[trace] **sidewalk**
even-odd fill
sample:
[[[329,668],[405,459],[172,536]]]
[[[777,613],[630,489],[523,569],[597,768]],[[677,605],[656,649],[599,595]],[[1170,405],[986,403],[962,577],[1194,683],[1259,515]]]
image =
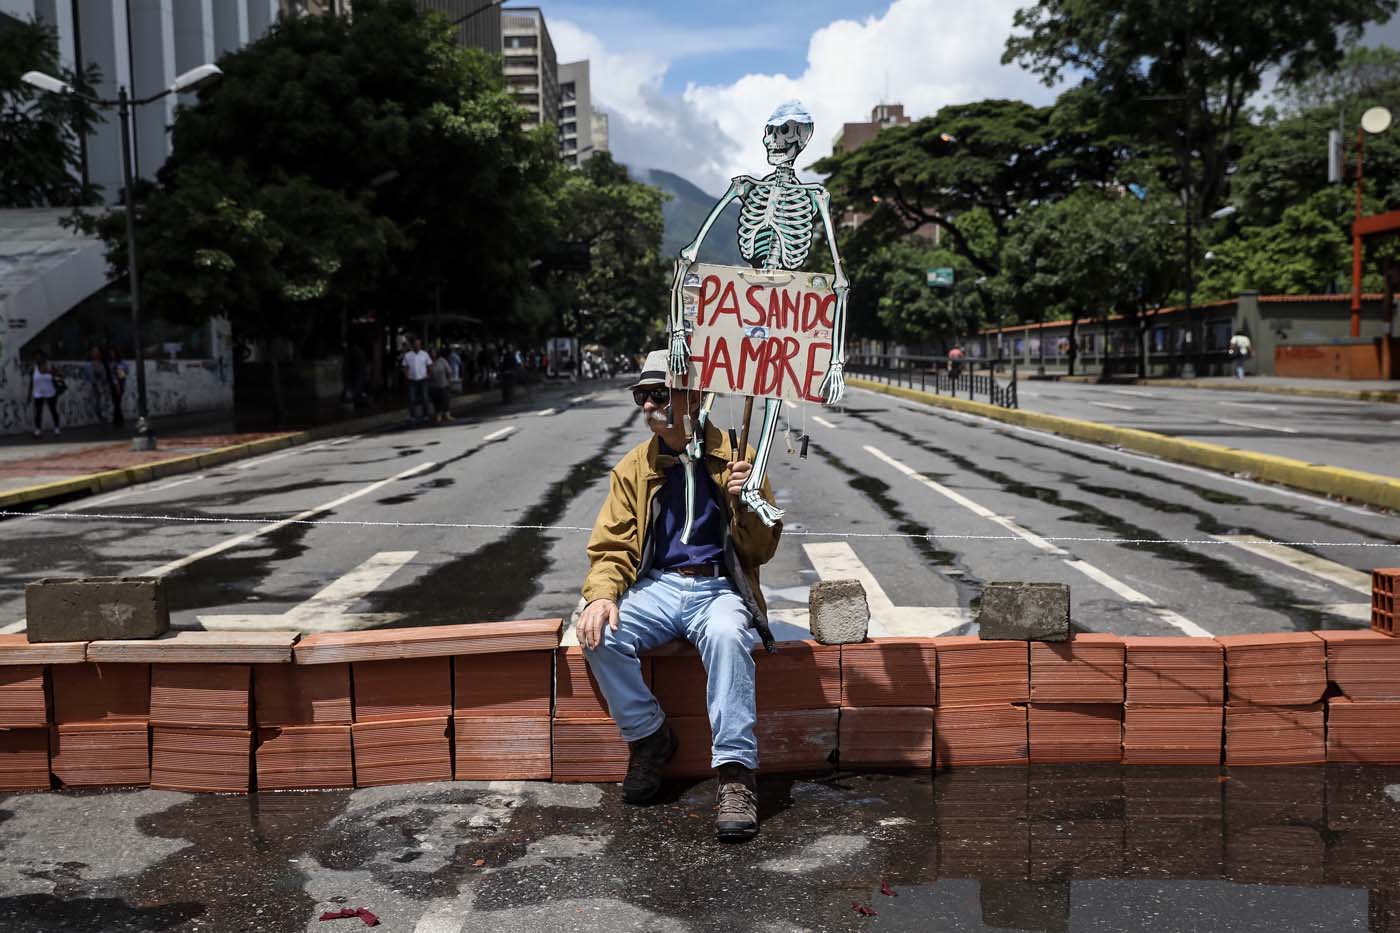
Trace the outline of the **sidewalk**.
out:
[[[1241,381],[1229,376],[1187,379],[1159,377],[1141,379],[1120,375],[1111,378],[1108,384],[1199,389],[1220,391],[1249,392],[1400,404],[1400,380],[1344,380],[1289,378],[1270,376],[1248,376]],[[1062,371],[1047,368],[1046,377],[1036,377],[1034,365],[1019,370],[1021,380],[1050,378],[1079,383],[1098,383],[1098,374],[1068,376]]]
[[[232,412],[214,412],[158,419],[153,426],[158,434],[158,448],[152,452],[130,450],[131,424],[119,432],[103,426],[82,427],[57,436],[45,434],[40,440],[26,434],[0,439],[0,510],[63,501],[164,477],[199,470],[328,437],[381,430],[408,424],[403,404],[345,416],[338,409],[326,409],[297,427],[280,430],[249,430],[246,426],[259,420],[240,417],[237,424]],[[456,396],[452,402],[453,413],[500,403],[500,389],[494,388]],[[528,392],[518,391],[518,399],[547,394],[555,386],[578,392],[579,383],[532,383]]]

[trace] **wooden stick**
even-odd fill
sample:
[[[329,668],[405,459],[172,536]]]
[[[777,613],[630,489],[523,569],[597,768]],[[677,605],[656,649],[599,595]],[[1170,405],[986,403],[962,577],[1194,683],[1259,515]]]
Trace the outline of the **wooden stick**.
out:
[[[740,436],[738,448],[735,452],[735,460],[742,460],[746,459],[750,426],[754,404],[754,397],[750,396],[745,398],[742,423],[742,430]]]

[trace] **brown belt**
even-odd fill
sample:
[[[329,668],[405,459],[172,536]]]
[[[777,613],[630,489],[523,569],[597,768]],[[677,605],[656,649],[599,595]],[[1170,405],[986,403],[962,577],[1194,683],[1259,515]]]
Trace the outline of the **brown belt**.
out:
[[[723,575],[724,571],[721,565],[717,564],[704,564],[706,565],[687,566],[667,568],[666,572],[672,572],[688,576],[703,577],[715,577]]]

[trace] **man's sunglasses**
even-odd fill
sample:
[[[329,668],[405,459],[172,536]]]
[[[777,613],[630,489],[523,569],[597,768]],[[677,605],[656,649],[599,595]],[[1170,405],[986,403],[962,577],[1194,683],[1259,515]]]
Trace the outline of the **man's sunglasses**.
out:
[[[637,388],[632,391],[635,404],[641,408],[649,399],[657,406],[666,406],[670,400],[670,389],[664,386]]]

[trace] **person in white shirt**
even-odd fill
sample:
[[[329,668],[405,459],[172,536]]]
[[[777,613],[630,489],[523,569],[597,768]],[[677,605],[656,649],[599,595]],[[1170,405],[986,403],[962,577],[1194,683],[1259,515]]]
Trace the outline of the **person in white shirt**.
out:
[[[429,401],[428,385],[429,369],[431,362],[430,356],[422,347],[421,340],[416,336],[411,339],[411,349],[403,353],[402,364],[408,386],[409,419],[411,423],[426,422],[430,420],[432,414]]]
[[[1229,355],[1234,361],[1235,374],[1236,378],[1241,380],[1245,378],[1245,362],[1252,353],[1252,344],[1249,337],[1242,332],[1237,332],[1230,340],[1228,348]]]
[[[34,424],[33,435],[36,439],[42,435],[42,425],[43,411],[46,405],[51,415],[54,436],[60,434],[60,421],[57,407],[58,383],[51,365],[43,352],[37,352],[30,378],[31,397],[33,401],[33,418]]]

